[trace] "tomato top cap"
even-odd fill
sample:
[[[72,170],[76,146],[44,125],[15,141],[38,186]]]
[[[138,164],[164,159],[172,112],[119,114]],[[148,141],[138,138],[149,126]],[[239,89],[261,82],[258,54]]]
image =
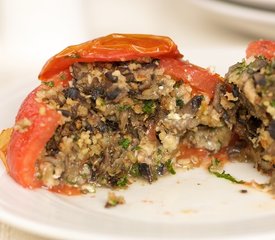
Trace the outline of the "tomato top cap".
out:
[[[71,64],[78,62],[97,62],[124,61],[135,60],[150,57],[159,59],[164,58],[180,58],[184,56],[178,51],[177,45],[168,37],[142,34],[112,34],[79,44],[67,47],[62,51],[49,59],[42,69],[39,75],[39,80],[46,81],[53,76],[63,71],[68,69]]]

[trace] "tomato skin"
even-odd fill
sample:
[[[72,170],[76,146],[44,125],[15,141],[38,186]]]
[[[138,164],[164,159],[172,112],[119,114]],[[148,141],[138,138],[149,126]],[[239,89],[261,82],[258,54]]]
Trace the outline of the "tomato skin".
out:
[[[265,40],[260,40],[256,41],[250,42],[246,50],[246,57],[248,58],[252,56],[263,56],[267,58],[267,59],[271,59],[275,57],[275,41]]]
[[[181,58],[182,56],[178,50],[176,45],[169,37],[151,35],[139,34],[112,34],[77,45],[67,47],[62,51],[51,58],[44,66],[39,75],[40,80],[44,81],[63,70],[68,69],[71,64],[78,62],[93,62],[100,61],[98,62],[123,61],[134,60],[142,58],[150,57],[159,59],[164,57]]]
[[[187,61],[183,61],[179,59],[166,58],[160,60],[160,65],[164,70],[164,72],[177,80],[183,80],[183,81],[188,83],[195,89],[202,92],[207,94],[210,98],[210,99],[213,98],[214,92],[217,85],[219,83],[223,81],[221,77],[217,74],[212,73],[205,69],[190,63]]]
[[[41,186],[41,182],[35,178],[35,163],[39,155],[49,139],[51,138],[61,118],[60,114],[56,111],[47,107],[45,103],[39,103],[36,99],[36,94],[41,88],[45,88],[46,86],[40,85],[28,95],[22,104],[16,118],[16,124],[18,124],[24,119],[28,119],[32,124],[23,131],[14,129],[7,150],[7,162],[9,174],[20,184],[25,187],[34,188]]]

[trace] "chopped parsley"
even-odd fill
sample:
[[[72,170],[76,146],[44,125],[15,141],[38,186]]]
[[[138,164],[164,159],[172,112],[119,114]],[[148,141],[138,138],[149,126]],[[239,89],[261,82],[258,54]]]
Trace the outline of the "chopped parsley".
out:
[[[123,139],[119,141],[119,144],[122,148],[127,149],[129,146],[131,142],[130,139],[126,138],[123,138]]]
[[[52,81],[48,81],[50,82],[43,82],[43,84],[49,87],[54,87],[54,82]]]
[[[149,115],[154,113],[155,111],[156,106],[154,102],[155,101],[149,100],[145,100],[143,104],[142,110],[144,111],[142,112],[149,114]]]
[[[242,62],[235,65],[235,69],[233,70],[236,70],[237,74],[239,74],[239,75],[243,73],[246,69],[246,63],[244,59]]]
[[[230,174],[225,172],[225,170],[224,170],[221,172],[217,170],[218,166],[219,168],[220,166],[221,161],[216,158],[212,160],[211,164],[208,168],[208,170],[212,175],[213,173],[216,177],[220,178],[223,178],[230,181],[234,183],[241,184],[245,183],[244,182],[243,180],[238,180]]]
[[[174,84],[174,88],[179,88],[183,83],[183,79],[182,79],[178,81]]]
[[[270,105],[275,108],[275,100],[271,100]]]
[[[173,167],[171,158],[170,160],[169,160],[165,162],[165,166],[168,172],[174,175],[176,174],[176,172]]]
[[[131,106],[129,105],[119,105],[118,109],[120,112],[125,111],[131,108]]]
[[[65,73],[64,72],[59,75],[60,80],[64,81],[65,79],[66,81],[67,77]]]
[[[226,173],[223,169],[222,173],[210,171],[210,172],[219,178],[223,178],[230,181],[234,183],[241,184],[245,182],[242,180],[238,180],[228,173]]]
[[[118,187],[123,187],[127,185],[128,181],[127,176],[123,176],[125,177],[121,177],[116,183]]]
[[[176,106],[180,107],[181,109],[184,105],[184,103],[182,99],[176,99]]]
[[[211,163],[211,166],[214,167],[218,167],[220,165],[221,161],[219,159],[215,158],[214,158]]]
[[[138,146],[134,146],[132,149],[132,150],[137,151],[141,149],[141,147],[137,145]]]
[[[139,165],[137,162],[133,164],[129,172],[129,174],[133,177],[139,177],[141,175],[139,169]]]

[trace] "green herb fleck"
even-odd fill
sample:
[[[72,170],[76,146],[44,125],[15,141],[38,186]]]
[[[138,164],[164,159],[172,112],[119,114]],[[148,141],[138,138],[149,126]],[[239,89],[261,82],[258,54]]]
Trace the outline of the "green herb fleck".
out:
[[[48,81],[50,82],[43,82],[43,84],[49,87],[54,87],[54,82],[52,81]]]
[[[210,170],[210,172],[219,178],[223,178],[228,180],[234,183],[241,184],[245,183],[244,182],[243,180],[238,180],[228,173],[226,173],[223,169],[223,172],[222,173],[216,172],[211,172]]]
[[[139,177],[141,175],[139,169],[139,164],[138,163],[134,163],[131,168],[129,172],[129,174],[133,177]]]
[[[67,77],[65,73],[64,72],[59,75],[60,80],[64,81],[65,79],[66,81]]]
[[[142,149],[141,148],[141,147],[137,145],[138,146],[135,146],[131,149],[135,151]]]
[[[176,99],[176,106],[180,107],[181,109],[184,105],[184,103],[182,99]]]
[[[275,100],[271,100],[270,105],[275,108]]]
[[[176,175],[176,172],[173,167],[171,158],[170,160],[166,161],[165,164],[166,167],[168,171],[169,172],[174,175],[175,173]]]
[[[158,148],[157,150],[157,154],[160,155],[162,154],[162,149]]]
[[[118,109],[120,112],[125,111],[131,108],[131,106],[129,105],[119,105]]]
[[[234,183],[241,184],[245,183],[243,182],[245,181],[239,180],[238,180],[234,177],[228,173],[227,173],[223,170],[224,171],[220,172],[216,170],[213,170],[220,166],[221,161],[216,158],[214,159],[213,159],[210,166],[209,165],[208,170],[212,175],[213,173],[216,177],[221,178],[223,178],[230,181]]]
[[[155,101],[149,100],[145,100],[143,104],[143,105],[142,109],[144,113],[151,114],[153,114],[155,111],[156,106],[154,102]]]
[[[123,147],[121,148],[127,149],[129,146],[131,142],[130,139],[126,138],[123,138],[120,142],[119,140],[119,145]]]
[[[236,70],[237,74],[239,74],[239,75],[243,73],[244,72],[246,68],[246,63],[244,59],[242,62],[235,65],[235,69],[233,70]]]
[[[128,181],[127,176],[123,176],[125,177],[121,177],[116,183],[118,187],[123,187],[127,185]]]
[[[219,159],[215,158],[212,160],[212,166],[217,167],[220,165],[221,161]]]
[[[181,80],[177,81],[174,85],[174,88],[178,88],[183,84],[183,80]]]

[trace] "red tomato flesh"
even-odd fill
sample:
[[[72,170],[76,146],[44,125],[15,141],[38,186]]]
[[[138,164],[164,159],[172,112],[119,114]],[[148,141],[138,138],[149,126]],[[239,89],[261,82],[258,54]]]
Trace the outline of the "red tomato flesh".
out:
[[[183,61],[179,59],[172,59],[168,58],[166,59],[161,59],[160,63],[160,67],[164,68],[164,72],[177,80],[181,80],[188,83],[194,88],[197,90],[207,94],[210,98],[212,98],[214,94],[215,89],[218,83],[222,81],[222,78],[217,74],[212,73],[205,69],[190,63],[186,61]]]
[[[35,188],[41,186],[41,182],[35,177],[35,164],[38,157],[48,141],[53,135],[57,126],[58,126],[61,116],[55,110],[49,109],[44,103],[40,103],[35,99],[37,98],[36,93],[45,86],[40,86],[30,93],[21,106],[16,118],[16,123],[20,128],[20,124],[23,124],[25,118],[31,124],[25,129],[14,129],[7,151],[7,161],[9,174],[20,184],[25,187]]]
[[[271,59],[275,57],[275,41],[265,40],[259,40],[249,43],[249,44],[246,51],[246,57],[248,58],[252,56],[263,56],[267,58],[267,59]]]

